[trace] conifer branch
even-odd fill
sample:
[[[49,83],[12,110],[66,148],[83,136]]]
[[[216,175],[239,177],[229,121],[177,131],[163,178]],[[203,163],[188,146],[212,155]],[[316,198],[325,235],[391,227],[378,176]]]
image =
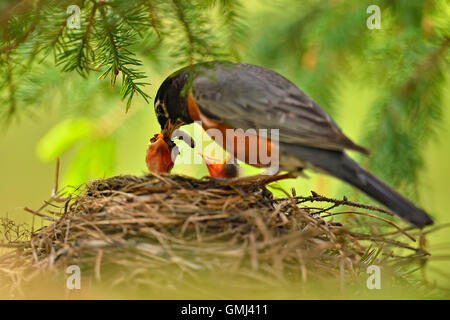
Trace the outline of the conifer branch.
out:
[[[439,88],[442,84],[443,78],[441,69],[438,62],[441,55],[448,49],[450,42],[448,37],[442,41],[437,47],[419,61],[408,79],[395,89],[391,89],[384,96],[379,99],[370,116],[371,120],[375,120],[375,125],[365,133],[365,140],[370,149],[377,148],[377,153],[366,160],[367,166],[380,173],[386,180],[403,189],[412,196],[418,198],[418,193],[416,188],[419,177],[419,171],[424,165],[424,155],[422,151],[431,136],[433,136],[442,121],[441,92]],[[389,167],[382,165],[386,160],[386,156],[392,160]]]
[[[145,78],[144,73],[136,70],[132,66],[140,66],[143,64],[133,56],[136,56],[126,48],[131,46],[135,37],[135,31],[125,28],[125,21],[109,21],[106,12],[102,6],[100,10],[104,28],[99,36],[104,33],[106,36],[100,44],[103,59],[100,60],[100,64],[107,67],[101,76],[102,79],[109,75],[111,76],[111,84],[114,85],[116,81],[117,75],[121,72],[123,76],[122,87],[121,91],[123,100],[127,98],[127,112],[131,104],[132,99],[135,93],[140,94],[148,104],[149,96],[140,87],[149,83],[139,81]],[[111,20],[115,19],[113,16]]]
[[[194,58],[195,46],[194,42],[193,33],[189,24],[186,18],[182,2],[178,0],[171,0],[171,2],[174,8],[179,21],[183,27],[187,42],[189,65],[193,65],[194,63]]]
[[[63,65],[62,71],[67,72],[75,70],[84,77],[86,77],[90,69],[92,69],[92,64],[95,60],[95,56],[92,48],[89,42],[94,26],[95,18],[98,7],[98,4],[94,1],[92,1],[92,7],[86,22],[86,26],[84,30],[78,30],[74,29],[68,32],[68,36],[64,43],[64,48],[57,57],[57,61],[56,65]]]
[[[26,41],[36,28],[38,24],[39,20],[39,12],[42,6],[42,0],[39,0],[36,5],[35,11],[34,13],[34,17],[31,24],[23,34],[19,36],[16,40],[2,47],[0,47],[0,54],[3,53],[8,53],[12,50],[16,48],[21,44]]]
[[[8,86],[8,98],[9,106],[6,118],[7,122],[16,111],[17,110],[16,91],[16,87],[13,78],[13,68],[11,60],[9,53],[6,53],[6,82]]]
[[[144,0],[144,3],[147,8],[147,12],[150,23],[153,29],[157,35],[158,41],[159,43],[161,40],[161,36],[162,38],[161,31],[161,22],[158,16],[156,7],[155,2],[154,4],[152,0]]]

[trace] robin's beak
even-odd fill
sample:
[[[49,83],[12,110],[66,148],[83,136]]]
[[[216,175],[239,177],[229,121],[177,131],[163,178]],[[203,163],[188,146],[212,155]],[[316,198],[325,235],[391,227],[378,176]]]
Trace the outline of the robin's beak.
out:
[[[168,173],[172,170],[177,153],[177,151],[172,152],[176,147],[176,145],[162,134],[155,134],[151,140],[148,148],[146,158],[146,162],[149,172],[158,173]]]
[[[165,124],[163,131],[162,129],[162,134],[166,137],[170,139],[171,138],[173,133],[179,126],[178,126],[169,119],[168,119]]]
[[[211,177],[218,178],[226,178],[228,179],[237,177],[239,173],[239,169],[237,164],[232,163],[228,163],[229,158],[228,160],[218,161],[202,154],[201,154],[204,160],[207,167],[209,173]]]

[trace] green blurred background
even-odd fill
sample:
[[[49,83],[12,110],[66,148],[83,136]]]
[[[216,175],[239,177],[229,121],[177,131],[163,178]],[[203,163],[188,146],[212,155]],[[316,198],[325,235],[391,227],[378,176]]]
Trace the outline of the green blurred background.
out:
[[[370,161],[352,153],[362,163],[431,213],[438,225],[450,224],[447,198],[450,193],[450,102],[448,38],[450,34],[450,4],[446,1],[331,1],[194,1],[211,19],[204,22],[217,47],[227,54],[216,57],[262,65],[274,69],[294,82],[329,112],[347,135],[373,151]],[[16,83],[24,86],[17,91],[19,104],[16,112],[3,127],[0,136],[0,177],[0,214],[19,222],[32,222],[23,207],[38,208],[50,195],[54,184],[56,157],[61,158],[61,175],[60,188],[64,185],[67,191],[89,180],[123,174],[141,175],[146,173],[145,154],[149,138],[160,129],[153,112],[153,99],[149,104],[136,95],[127,114],[118,87],[98,79],[99,74],[91,71],[86,80],[74,72],[62,73],[50,56],[40,61]],[[177,53],[177,39],[184,37],[169,28],[160,44],[153,33],[135,42],[132,47],[143,64],[140,68],[147,76],[150,84],[143,89],[152,99],[164,78],[188,62],[190,58]],[[285,189],[296,188],[298,194],[309,194],[310,190],[331,197],[347,196],[353,200],[370,201],[331,177],[308,172],[310,179],[300,178],[279,183]],[[446,228],[432,233],[428,238],[430,251],[438,256],[450,253],[450,235]],[[365,10],[372,3],[381,7],[381,29],[368,30],[366,20],[370,15]],[[206,166],[176,164],[173,172],[199,177],[207,174]],[[229,3],[234,4],[236,16],[223,16],[217,7]],[[450,264],[445,260],[436,263],[439,268],[450,269]],[[450,280],[434,275],[444,285],[450,286]],[[254,174],[259,171],[245,166],[245,174]],[[7,108],[7,99],[3,99],[1,108]],[[181,152],[192,152],[183,147]],[[8,97],[4,91],[0,97]]]

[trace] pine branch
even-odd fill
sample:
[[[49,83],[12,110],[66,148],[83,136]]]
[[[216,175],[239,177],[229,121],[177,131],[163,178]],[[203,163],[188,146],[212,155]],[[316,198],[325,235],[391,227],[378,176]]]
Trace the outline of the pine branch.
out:
[[[127,2],[111,3],[110,6],[112,10],[116,15],[120,17],[123,23],[125,24],[138,35],[142,38],[144,32],[148,31],[151,26],[153,21],[148,19],[147,10],[147,3],[148,1],[130,0]]]
[[[39,22],[39,12],[42,7],[43,3],[42,0],[39,0],[36,5],[36,7],[34,10],[34,16],[31,25],[27,28],[25,32],[19,36],[16,40],[2,47],[0,47],[0,54],[3,53],[8,53],[10,52],[28,39],[28,38],[33,32],[36,28]],[[14,8],[11,8],[12,12],[14,12]]]
[[[16,91],[16,86],[14,82],[13,75],[13,68],[10,55],[8,52],[6,55],[5,63],[6,65],[6,81],[8,88],[8,97],[9,107],[7,113],[6,119],[8,123],[8,121],[16,111],[17,110]]]
[[[190,25],[187,20],[185,12],[185,9],[183,5],[183,2],[178,0],[170,0],[174,8],[179,21],[183,27],[185,36],[186,36],[187,42],[187,49],[189,62],[189,66],[194,64],[194,54],[195,50],[194,46],[194,37]]]
[[[144,0],[143,2],[147,9],[147,12],[150,23],[153,29],[157,35],[159,42],[161,39],[161,22],[159,17],[157,13],[157,5],[151,0]]]
[[[223,29],[226,33],[227,45],[230,49],[230,52],[234,59],[239,61],[240,57],[239,53],[241,50],[241,46],[246,35],[246,26],[244,22],[244,9],[240,1],[236,0],[220,0],[218,4],[220,12],[223,22]]]
[[[440,45],[420,62],[414,74],[404,86],[404,87],[400,89],[401,94],[408,94],[413,88],[423,77],[424,74],[437,65],[437,61],[442,54],[447,50],[450,45],[450,36],[442,41]]]
[[[168,9],[172,15],[171,20],[174,19],[176,23],[172,23],[172,28],[166,32],[172,35],[177,35],[178,44],[179,48],[173,53],[179,57],[179,65],[186,65],[186,60],[190,66],[197,62],[203,61],[222,56],[219,52],[219,46],[217,45],[215,35],[210,28],[208,17],[208,10],[197,10],[202,6],[200,2],[194,1],[189,2],[177,0],[170,0],[170,5]]]
[[[85,29],[79,29],[81,30],[73,29],[68,31],[62,45],[63,49],[57,56],[56,61],[57,59],[56,65],[62,65],[62,71],[67,72],[75,70],[85,78],[95,61],[95,54],[90,42],[94,26],[95,19],[98,7],[97,3],[93,0],[91,10],[84,24],[86,25]]]
[[[31,57],[31,63],[35,57],[42,55],[41,61],[43,61],[51,51],[53,54],[55,65],[58,61],[58,57],[65,49],[66,45],[64,42],[64,36],[67,31],[66,29],[67,21],[67,15],[65,11],[61,10],[61,12],[55,11],[55,7],[45,7],[42,9],[41,18],[42,22],[40,25],[39,33],[34,37],[33,42],[34,50],[30,53]]]
[[[200,0],[191,1],[135,0],[23,0],[17,5],[11,5],[0,13],[0,24],[4,29],[0,39],[0,55],[10,54],[17,57],[14,61],[26,61],[27,67],[15,68],[0,89],[15,88],[26,85],[26,74],[34,68],[35,60],[39,63],[46,61],[48,54],[53,51],[55,63],[64,72],[75,71],[86,78],[90,73],[99,69],[102,72],[100,78],[111,77],[111,84],[115,84],[117,76],[122,73],[122,85],[121,90],[122,98],[127,100],[126,109],[128,109],[135,94],[141,95],[148,103],[149,97],[142,88],[148,84],[143,79],[147,77],[140,69],[142,63],[133,53],[138,45],[145,48],[145,54],[154,54],[153,50],[165,39],[169,39],[169,47],[178,54],[180,64],[192,63],[220,56],[216,53],[217,47],[207,12],[207,5]],[[81,7],[81,29],[70,29],[66,27],[67,14],[66,9],[69,4],[76,4]],[[227,21],[234,25],[237,17],[238,0],[224,1],[216,6],[222,5]],[[157,41],[151,46],[144,44],[149,35],[156,34]],[[9,109],[17,111],[17,104],[24,101],[8,99],[16,104]],[[15,85],[6,82],[14,78]],[[1,68],[6,71],[6,63]],[[26,93],[26,88],[19,90]],[[180,37],[175,40],[174,34]]]
[[[366,164],[373,170],[395,186],[401,188],[411,195],[417,198],[418,194],[416,188],[419,176],[419,171],[424,165],[423,149],[430,137],[434,136],[442,121],[442,107],[441,107],[443,76],[440,65],[439,60],[449,46],[450,42],[447,38],[426,56],[418,62],[415,69],[402,85],[389,91],[379,99],[369,117],[369,123],[375,121],[371,128],[366,132],[364,140],[369,149],[377,148],[377,153],[366,160]],[[390,166],[384,165],[388,161]]]
[[[150,24],[150,30],[153,30],[156,35],[156,41],[149,46],[147,42],[145,46],[142,50],[142,54],[146,56],[153,53],[162,43],[164,35],[162,34],[164,33],[161,18],[158,13],[160,9],[156,0],[142,0],[143,4],[146,9],[147,18]]]
[[[107,67],[101,76],[102,79],[109,75],[111,76],[111,84],[114,85],[116,81],[117,75],[121,72],[123,76],[122,87],[121,91],[122,99],[128,98],[126,110],[128,111],[135,93],[139,94],[144,98],[147,103],[150,97],[140,88],[148,83],[139,81],[145,78],[145,74],[133,68],[143,64],[126,48],[132,46],[136,35],[134,29],[126,29],[124,20],[116,21],[114,16],[109,19],[103,7],[100,10],[103,23],[103,29],[97,34],[100,39],[104,33],[106,35],[98,46],[101,48],[100,55],[100,65]]]

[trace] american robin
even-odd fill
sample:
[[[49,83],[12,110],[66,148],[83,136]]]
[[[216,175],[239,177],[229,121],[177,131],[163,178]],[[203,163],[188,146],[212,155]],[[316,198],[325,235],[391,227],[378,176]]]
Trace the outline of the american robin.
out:
[[[239,176],[239,167],[237,163],[229,162],[230,158],[221,161],[202,154],[204,160],[207,167],[209,173],[211,177],[218,178],[223,178],[228,179],[235,178]]]
[[[259,167],[267,167],[271,165],[254,158],[250,151],[256,145],[258,149],[265,147],[269,154],[279,153],[279,169],[291,172],[301,171],[306,168],[329,174],[342,180],[356,187],[406,220],[417,226],[422,227],[433,223],[429,215],[360,166],[346,154],[344,150],[355,150],[365,154],[369,153],[366,149],[352,142],[341,130],[328,114],[294,84],[279,74],[269,69],[255,65],[214,61],[185,67],[169,76],[161,85],[155,99],[155,111],[164,135],[169,136],[179,127],[200,120],[203,129],[222,133],[226,139],[217,143],[238,159]],[[262,129],[279,129],[277,141],[259,133]],[[237,143],[243,130],[255,129],[256,134],[246,136],[244,145]],[[243,154],[237,151],[244,150]]]
[[[174,165],[175,159],[178,153],[177,147],[170,138],[161,134],[155,134],[150,140],[146,155],[146,162],[149,172],[158,173],[170,173]]]

